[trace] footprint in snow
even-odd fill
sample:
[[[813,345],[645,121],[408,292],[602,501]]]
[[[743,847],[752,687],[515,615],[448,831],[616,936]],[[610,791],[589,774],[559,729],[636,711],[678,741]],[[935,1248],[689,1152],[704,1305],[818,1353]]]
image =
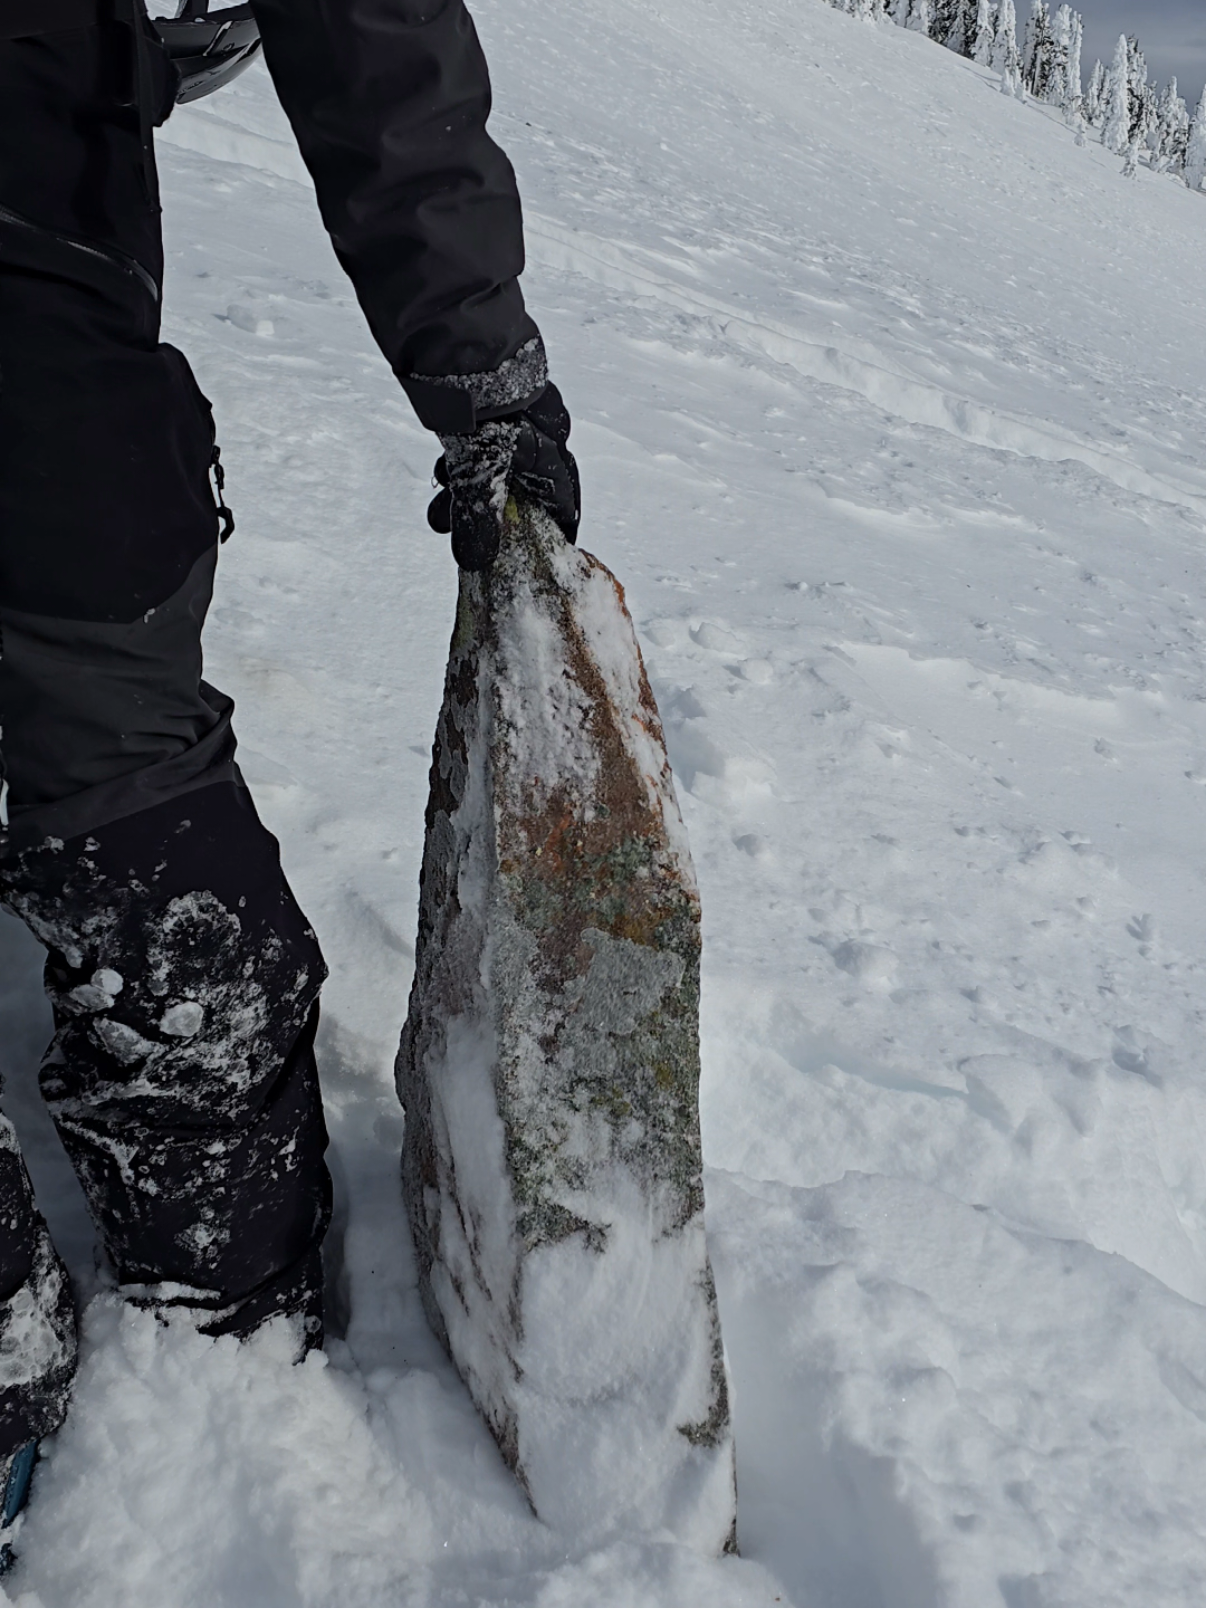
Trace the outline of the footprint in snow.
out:
[[[686,720],[706,718],[708,711],[706,706],[701,700],[694,686],[687,686],[679,691],[666,705],[667,715]]]
[[[669,755],[675,776],[688,791],[695,791],[697,777],[701,775],[721,780],[725,778],[729,765],[726,755],[694,722],[686,721],[665,729]]]
[[[1141,1033],[1130,1024],[1116,1029],[1112,1061],[1119,1069],[1141,1077],[1157,1088],[1163,1087],[1164,1078],[1152,1063],[1159,1047],[1149,1036]]]
[[[1158,936],[1157,927],[1154,917],[1149,913],[1134,916],[1127,925],[1126,931],[1137,943],[1139,955],[1145,959],[1151,959],[1154,955]]]
[[[894,984],[897,967],[897,956],[882,946],[855,940],[850,940],[840,944],[830,952],[837,967],[872,989],[888,990]]]
[[[274,333],[273,320],[258,316],[254,309],[243,304],[236,303],[228,306],[225,315],[226,321],[240,329],[263,338],[271,337]]]

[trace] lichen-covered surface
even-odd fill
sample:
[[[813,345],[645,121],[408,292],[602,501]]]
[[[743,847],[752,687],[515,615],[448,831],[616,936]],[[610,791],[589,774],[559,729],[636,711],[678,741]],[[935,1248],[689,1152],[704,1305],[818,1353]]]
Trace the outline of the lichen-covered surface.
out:
[[[727,1391],[713,1284],[704,1239],[698,1107],[700,904],[658,719],[620,587],[599,561],[568,546],[543,515],[511,504],[504,553],[486,576],[464,575],[432,768],[415,983],[398,1061],[399,1089],[408,1114],[403,1174],[428,1312],[541,1517],[578,1535],[665,1530],[717,1552],[731,1541],[734,1499]]]

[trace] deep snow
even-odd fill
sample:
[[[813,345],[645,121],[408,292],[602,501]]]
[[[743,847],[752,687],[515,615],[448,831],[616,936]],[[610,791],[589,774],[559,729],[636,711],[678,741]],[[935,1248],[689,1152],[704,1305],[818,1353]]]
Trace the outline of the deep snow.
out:
[[[495,129],[520,171],[531,254],[526,286],[576,422],[588,506],[583,538],[624,580],[664,714],[703,893],[705,929],[704,1136],[711,1238],[734,1382],[743,1559],[714,1563],[660,1544],[577,1553],[531,1518],[420,1315],[396,1179],[401,1125],[389,1074],[409,982],[426,770],[456,587],[450,557],[422,520],[434,451],[377,355],[331,254],[263,72],[173,119],[160,139],[171,266],[168,327],[215,400],[240,530],[224,552],[207,653],[210,677],[237,697],[245,768],[332,964],[322,1045],[341,1208],[330,1242],[333,1332],[329,1356],[292,1369],[281,1340],[211,1344],[93,1300],[75,1411],[44,1462],[9,1596],[27,1608],[534,1604],[539,1607],[1096,1608],[1197,1604],[1206,1592],[1206,1098],[1201,1065],[1206,784],[1203,204],[1167,178],[1122,179],[1121,163],[916,34],[856,22],[810,0],[582,0],[572,7],[485,0],[476,9],[497,82]],[[96,1290],[89,1231],[30,1085],[45,1022],[33,942],[4,922],[0,1055],[45,1204],[85,1297]]]

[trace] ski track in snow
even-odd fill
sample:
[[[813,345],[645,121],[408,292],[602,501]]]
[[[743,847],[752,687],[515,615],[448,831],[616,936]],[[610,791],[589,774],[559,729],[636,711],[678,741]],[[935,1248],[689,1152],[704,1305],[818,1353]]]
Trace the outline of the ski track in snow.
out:
[[[555,15],[524,0],[476,8],[496,78],[496,131],[518,168],[529,220],[528,292],[572,411],[588,506],[583,538],[625,581],[664,716],[705,907],[704,1133],[713,1249],[734,1379],[743,1559],[715,1563],[651,1541],[578,1556],[531,1518],[423,1322],[396,1182],[401,1123],[389,1072],[409,982],[427,764],[455,593],[453,564],[422,518],[435,451],[376,352],[332,255],[267,77],[258,69],[160,132],[170,265],[166,336],[187,350],[216,409],[239,531],[224,552],[207,647],[209,676],[237,697],[244,767],[332,965],[321,1044],[339,1205],[330,1245],[330,1356],[294,1370],[276,1336],[240,1350],[117,1311],[93,1272],[90,1229],[32,1084],[46,1031],[36,948],[11,921],[0,926],[0,1058],[42,1200],[89,1307],[77,1405],[43,1465],[8,1599],[31,1608],[406,1604],[626,1608],[793,1603],[799,1608],[1154,1608],[1202,1601],[1206,1584],[1206,1107],[1201,1066],[1206,799],[1206,404],[1200,266],[1206,209],[1166,178],[1121,179],[1121,163],[914,34],[854,22],[817,3],[594,0]]]

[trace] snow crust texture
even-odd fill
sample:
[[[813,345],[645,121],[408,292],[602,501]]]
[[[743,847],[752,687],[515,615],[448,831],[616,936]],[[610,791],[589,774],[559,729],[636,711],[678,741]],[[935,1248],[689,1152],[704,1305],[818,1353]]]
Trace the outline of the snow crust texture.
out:
[[[734,1540],[733,1450],[716,1297],[705,1244],[699,1115],[699,898],[656,709],[619,585],[599,561],[569,546],[541,511],[510,503],[503,554],[486,575],[463,574],[432,768],[414,984],[396,1072],[407,1119],[403,1174],[426,1309],[540,1517],[578,1540],[664,1533],[716,1553]]]

